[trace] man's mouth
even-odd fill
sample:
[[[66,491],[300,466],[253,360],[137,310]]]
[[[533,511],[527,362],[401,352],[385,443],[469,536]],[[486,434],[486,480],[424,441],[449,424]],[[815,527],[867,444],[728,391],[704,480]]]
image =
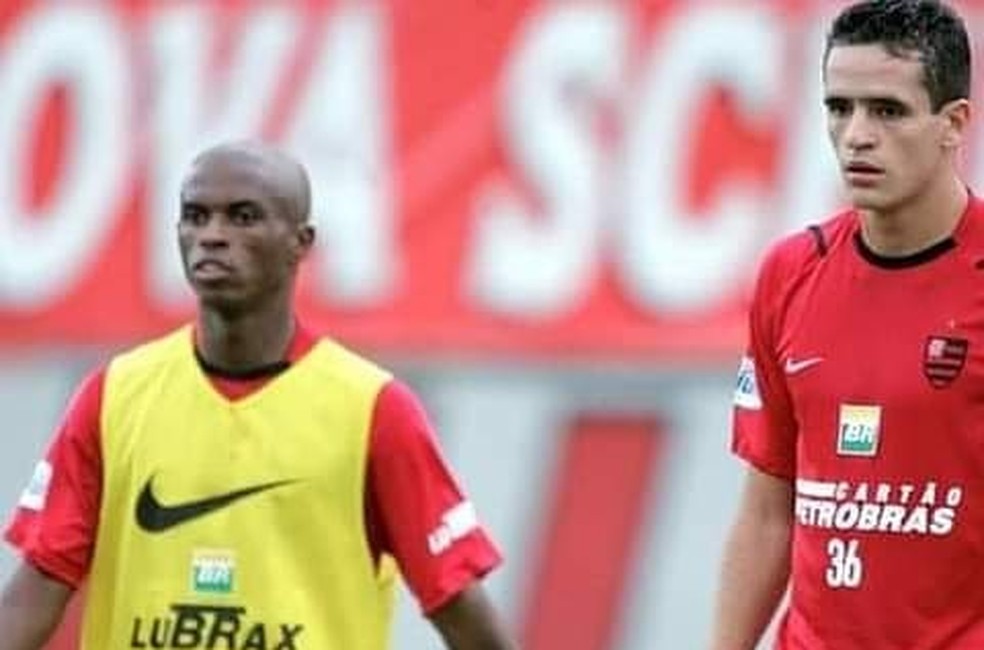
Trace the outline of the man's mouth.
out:
[[[232,266],[222,261],[213,259],[203,259],[194,263],[192,267],[192,272],[195,277],[203,280],[218,279],[225,278],[232,274],[234,270]]]
[[[881,174],[884,172],[881,168],[869,163],[863,162],[852,162],[847,164],[845,168],[848,173],[863,174]]]
[[[856,187],[867,187],[876,183],[880,178],[884,176],[884,169],[866,162],[851,162],[844,166],[846,179],[849,184]]]

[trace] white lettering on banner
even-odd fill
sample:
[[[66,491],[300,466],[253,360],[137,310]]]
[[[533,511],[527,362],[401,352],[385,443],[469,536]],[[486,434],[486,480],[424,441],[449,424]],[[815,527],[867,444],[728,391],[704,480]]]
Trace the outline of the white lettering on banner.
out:
[[[205,146],[227,139],[242,139],[259,136],[263,123],[270,112],[276,92],[287,71],[300,26],[298,14],[281,7],[255,9],[244,18],[229,64],[218,79],[211,64],[217,24],[208,8],[193,3],[162,8],[148,24],[153,51],[152,144],[149,164],[151,197],[147,232],[150,286],[150,294],[164,305],[179,303],[188,295],[176,244],[177,198],[182,177],[192,156]]]
[[[680,312],[709,306],[748,280],[743,273],[736,273],[735,260],[754,260],[768,208],[766,198],[735,182],[721,189],[710,215],[690,215],[683,199],[687,185],[687,155],[696,127],[692,111],[712,84],[725,84],[747,118],[770,115],[770,109],[781,105],[782,26],[774,12],[763,9],[716,7],[693,7],[676,15],[666,33],[659,34],[649,58],[650,65],[639,85],[642,94],[631,105],[625,141],[625,159],[620,168],[625,193],[624,222],[619,230],[620,254],[617,258],[627,289],[636,302],[654,312]]]
[[[365,2],[341,8],[335,15],[291,127],[286,137],[292,151],[296,151],[307,165],[315,184],[313,216],[319,229],[318,246],[325,247],[318,259],[318,285],[327,300],[347,306],[365,306],[391,300],[401,270],[390,174],[393,165],[389,121],[391,101],[387,94],[383,14],[380,7]]]
[[[629,305],[654,314],[705,311],[749,279],[759,247],[777,234],[819,220],[836,201],[840,181],[823,129],[820,75],[825,5],[789,24],[780,21],[786,13],[757,6],[707,6],[679,2],[661,17],[639,71],[631,52],[635,14],[629,3],[531,5],[517,41],[503,52],[503,144],[520,178],[514,183],[485,181],[475,192],[474,226],[452,281],[467,288],[466,309],[532,321],[572,315],[588,299],[609,253]],[[290,3],[242,5],[233,35],[221,20],[229,14],[211,3],[153,3],[140,19],[124,19],[113,7],[39,4],[6,24],[0,57],[0,285],[0,310],[35,312],[55,308],[104,248],[132,183],[144,170],[128,168],[136,151],[149,168],[150,209],[139,257],[147,267],[149,308],[170,307],[187,294],[174,243],[176,191],[189,157],[209,141],[258,135],[269,122],[288,79],[299,86],[281,128],[285,144],[301,154],[317,183],[315,214],[320,231],[313,297],[324,307],[383,306],[396,297],[406,252],[396,229],[398,210],[391,177],[394,161],[391,123],[402,109],[387,95],[396,66],[388,58],[388,3],[342,3],[328,12],[310,12]],[[712,85],[729,87],[745,120],[774,119],[783,131],[776,188],[763,191],[735,179],[718,191],[706,214],[692,214],[684,204],[685,158],[698,124],[689,117]],[[27,207],[23,197],[32,170],[26,169],[44,97],[61,85],[68,89],[70,134],[50,196],[41,207]],[[305,16],[327,20],[325,36],[314,43],[311,70],[293,70],[306,30]],[[615,156],[597,126],[601,110],[620,110],[624,134]],[[984,178],[984,130],[977,129],[970,147],[971,178]],[[147,141],[133,131],[132,111],[149,110]],[[228,39],[228,57],[215,59]],[[625,88],[639,88],[636,96],[622,96]]]
[[[124,46],[113,16],[94,6],[44,8],[29,14],[6,36],[0,66],[0,207],[0,305],[16,309],[39,309],[57,298],[89,267],[116,215],[115,208],[126,182],[132,88],[125,63]],[[67,146],[57,189],[40,214],[28,214],[22,199],[23,178],[30,175],[24,154],[33,150],[28,139],[35,133],[34,124],[47,91],[63,84],[70,98],[72,139]]]
[[[601,247],[601,179],[605,162],[592,123],[602,102],[613,100],[625,59],[625,16],[613,5],[572,6],[554,4],[534,13],[522,33],[506,72],[504,113],[506,146],[544,206],[544,214],[535,214],[513,189],[496,184],[484,188],[478,198],[475,245],[467,270],[468,286],[484,308],[518,317],[537,319],[568,311],[585,295],[594,277]]]

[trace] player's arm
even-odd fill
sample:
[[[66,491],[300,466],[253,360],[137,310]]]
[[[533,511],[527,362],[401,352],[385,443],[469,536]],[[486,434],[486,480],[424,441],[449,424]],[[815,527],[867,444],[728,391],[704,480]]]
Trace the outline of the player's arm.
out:
[[[66,605],[74,589],[58,580],[49,577],[28,562],[22,562],[6,585],[0,598],[0,637],[3,641],[2,646],[5,650],[39,650],[51,635],[60,620]]]
[[[447,646],[451,650],[512,650],[516,648],[480,583],[474,583],[448,602],[430,614],[430,619],[438,630]]]
[[[69,598],[87,574],[95,536],[101,490],[102,468],[99,440],[99,419],[104,371],[100,369],[86,378],[70,403],[44,459],[37,464],[33,477],[21,496],[4,536],[21,554],[22,562],[4,587],[0,599],[0,647],[4,650],[39,650],[59,622]]]
[[[713,631],[712,650],[753,650],[775,612],[786,589],[790,564],[790,546],[793,520],[792,487],[790,480],[772,476],[749,466],[738,511],[727,541],[723,558]]]
[[[754,648],[775,612],[786,588],[790,569],[792,530],[794,521],[793,480],[796,474],[796,452],[797,426],[792,403],[775,343],[780,329],[783,282],[787,275],[780,267],[780,260],[775,249],[762,266],[749,316],[749,341],[746,356],[742,361],[734,397],[732,451],[749,465],[737,512],[724,549],[711,639],[713,650],[750,650]]]
[[[453,476],[438,447],[437,438],[419,401],[406,385],[394,380],[381,390],[374,413],[368,472],[370,511],[380,538],[380,549],[394,557],[408,586],[417,598],[422,610],[435,626],[451,650],[493,650],[514,648],[482,586],[482,579],[501,562],[501,556],[479,521],[477,513]]]

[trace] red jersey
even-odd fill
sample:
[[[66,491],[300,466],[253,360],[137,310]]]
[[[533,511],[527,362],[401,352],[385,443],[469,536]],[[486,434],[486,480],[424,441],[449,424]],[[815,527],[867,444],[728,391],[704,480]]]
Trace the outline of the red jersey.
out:
[[[779,630],[777,646],[785,650],[977,650],[984,647],[984,426],[984,206],[973,197],[951,238],[906,258],[880,258],[861,242],[858,216],[852,211],[780,242],[766,258],[760,273],[750,317],[750,343],[735,393],[733,450],[759,470],[794,481],[795,502],[790,603]]]
[[[393,556],[425,612],[432,612],[502,562],[497,549],[481,526],[474,525],[468,533],[449,539],[442,532],[447,514],[471,508],[441,455],[433,431],[417,398],[405,384],[392,379],[377,396],[371,427],[365,495],[367,541],[377,559],[382,552]],[[57,433],[28,488],[24,492],[5,535],[20,550],[27,561],[71,586],[79,586],[88,572],[97,531],[103,472],[100,439],[100,422],[104,369],[97,370],[84,381],[68,408]],[[263,386],[273,375],[266,373],[259,377],[233,378],[210,374],[211,382],[230,399],[242,398]],[[314,346],[316,337],[299,327],[287,357],[294,362]]]

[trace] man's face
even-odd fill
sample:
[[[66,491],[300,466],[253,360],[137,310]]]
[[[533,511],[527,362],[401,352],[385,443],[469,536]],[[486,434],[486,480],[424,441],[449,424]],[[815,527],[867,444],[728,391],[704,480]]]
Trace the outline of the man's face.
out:
[[[941,170],[948,147],[952,145],[953,126],[948,115],[949,107],[934,114],[923,78],[923,63],[914,55],[907,57],[892,56],[882,45],[846,45],[832,47],[825,65],[824,86],[829,135],[834,146],[851,201],[857,208],[879,211],[891,210],[913,199],[926,189]]]
[[[297,260],[306,247],[299,233],[304,227],[289,212],[290,203],[286,197],[277,196],[277,189],[263,172],[262,166],[249,159],[219,159],[199,162],[185,182],[181,196],[181,213],[178,226],[179,244],[186,276],[202,303],[226,309],[248,309],[279,293],[291,290]]]

